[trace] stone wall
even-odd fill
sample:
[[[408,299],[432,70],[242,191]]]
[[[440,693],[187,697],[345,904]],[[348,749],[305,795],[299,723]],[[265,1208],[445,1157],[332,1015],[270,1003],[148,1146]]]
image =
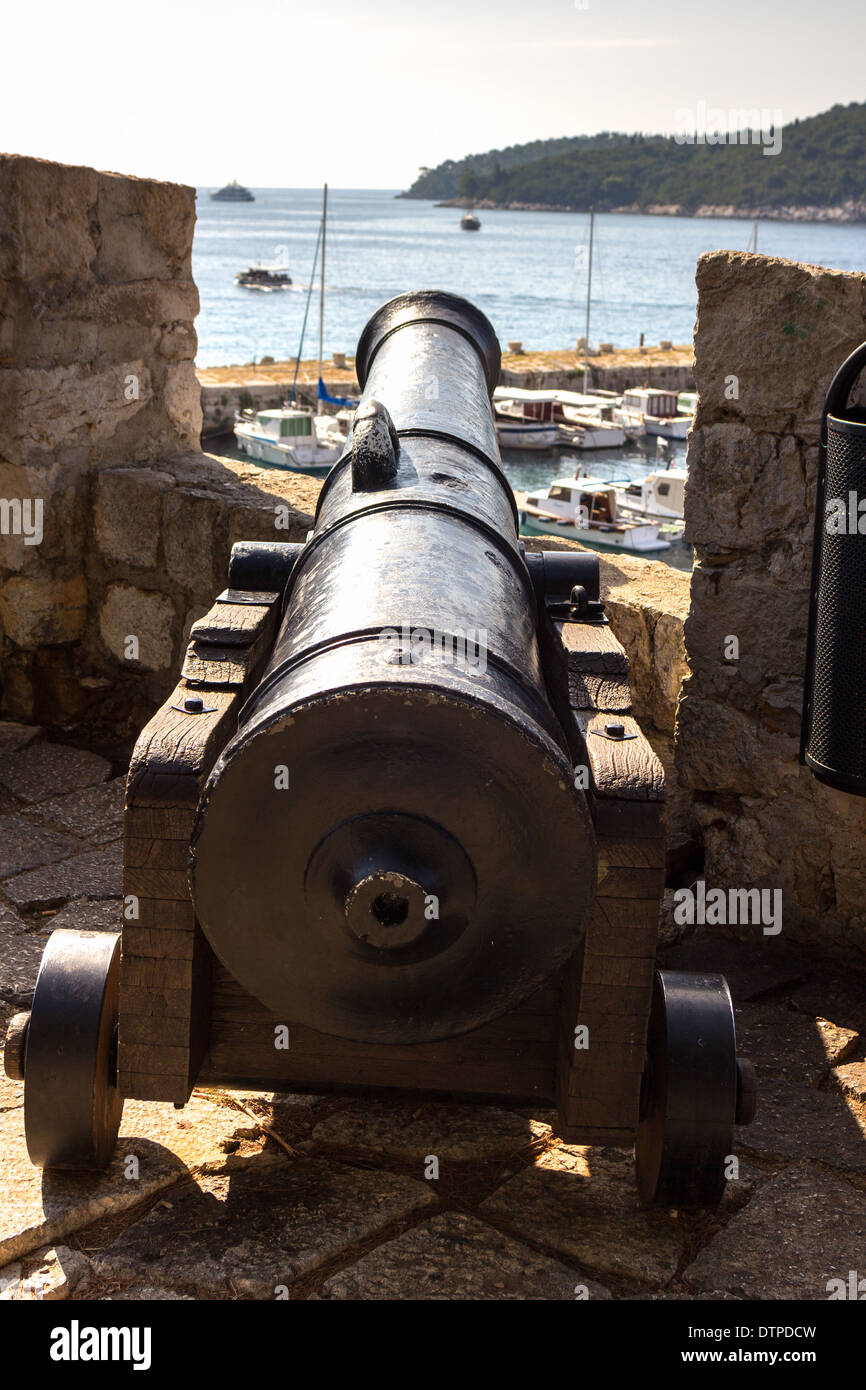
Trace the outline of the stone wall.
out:
[[[864,337],[866,321],[866,276],[830,271],[777,259],[734,253],[714,253],[699,260],[695,375],[701,401],[690,441],[685,531],[697,554],[685,631],[690,671],[679,706],[677,756],[679,777],[693,797],[706,848],[707,887],[783,889],[783,935],[853,952],[866,952],[866,802],[820,785],[798,762],[799,737],[820,414],[828,384],[840,363]]]
[[[198,296],[190,271],[196,195],[188,188],[14,156],[0,156],[0,656],[3,711],[17,718],[60,724],[89,719],[130,725],[146,717],[174,680],[186,630],[224,584],[229,547],[234,538],[272,537],[284,496],[279,487],[244,486],[241,467],[218,463],[200,454],[200,392],[194,369]],[[286,539],[303,536],[310,519],[284,506],[279,518]]]

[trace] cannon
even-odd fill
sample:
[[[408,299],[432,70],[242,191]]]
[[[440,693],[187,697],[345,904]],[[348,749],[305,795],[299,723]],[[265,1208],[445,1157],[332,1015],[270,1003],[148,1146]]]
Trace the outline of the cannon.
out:
[[[346,449],[325,480],[306,543],[248,542],[233,546],[226,588],[192,629],[178,685],[139,737],[130,765],[125,812],[123,924],[119,935],[57,930],[47,943],[30,1014],[14,1018],[5,1044],[6,1071],[25,1080],[25,1123],[31,1161],[47,1167],[103,1167],[113,1151],[124,1097],[186,1104],[194,1086],[381,1091],[554,1107],[568,1142],[635,1146],[638,1189],[646,1202],[711,1205],[721,1199],[735,1123],[747,1123],[754,1105],[751,1069],[737,1057],[733,1010],[724,978],[656,970],[657,922],[665,875],[664,772],[632,714],[627,660],[603,613],[597,556],[574,550],[526,552],[497,447],[490,401],[501,359],[490,322],[466,300],[438,291],[402,295],[383,306],[364,328],[355,359],[362,394]]]

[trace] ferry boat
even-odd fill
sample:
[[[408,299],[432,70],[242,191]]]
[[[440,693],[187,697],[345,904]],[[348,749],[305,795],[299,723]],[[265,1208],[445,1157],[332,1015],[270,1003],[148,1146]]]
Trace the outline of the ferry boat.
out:
[[[238,273],[235,277],[235,283],[241,287],[264,291],[282,290],[291,288],[293,282],[290,276],[284,271],[259,265]]]
[[[480,229],[481,225],[480,220],[476,217],[472,211],[468,211],[460,221],[460,226],[462,230],[469,231],[476,231]]]
[[[620,425],[604,418],[600,410],[594,411],[579,394],[563,390],[530,390],[497,386],[493,396],[497,435],[501,443],[517,448],[549,448],[558,444],[575,449],[617,448],[626,442],[626,433]],[[521,438],[522,433],[525,442],[511,442]]]
[[[521,534],[563,536],[583,543],[594,549],[609,551],[623,551],[640,555],[654,554],[670,549],[670,542],[660,535],[658,523],[633,519],[620,513],[617,487],[603,480],[592,478],[566,478],[554,480],[547,488],[516,494]]]
[[[237,414],[235,418],[234,433],[240,448],[253,459],[290,470],[316,474],[327,473],[346,448],[347,438],[335,416],[315,415],[312,410],[299,406],[286,406],[256,412],[248,411]]]
[[[215,201],[228,202],[250,202],[255,201],[253,193],[241,185],[235,179],[219,190],[210,193],[210,198]]]
[[[624,393],[621,406],[614,410],[613,419],[626,429],[643,421],[647,434],[660,436],[669,439],[685,439],[692,424],[693,414],[678,414],[677,392],[650,388],[633,388]]]

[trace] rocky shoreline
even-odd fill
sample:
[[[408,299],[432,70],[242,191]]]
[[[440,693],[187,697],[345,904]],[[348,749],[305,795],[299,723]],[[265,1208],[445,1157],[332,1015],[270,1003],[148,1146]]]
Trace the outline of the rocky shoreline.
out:
[[[838,206],[826,207],[804,205],[743,207],[732,205],[702,205],[692,210],[681,204],[632,204],[607,209],[610,213],[677,217],[722,218],[769,221],[857,223],[866,221],[866,202],[850,200]],[[437,202],[436,207],[472,208],[481,210],[536,211],[572,213],[589,211],[585,207],[512,201],[501,203],[488,199],[474,200],[461,196]]]

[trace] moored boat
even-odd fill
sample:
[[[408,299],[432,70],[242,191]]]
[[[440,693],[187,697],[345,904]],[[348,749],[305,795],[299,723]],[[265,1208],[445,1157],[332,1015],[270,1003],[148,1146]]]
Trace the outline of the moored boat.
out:
[[[565,536],[596,549],[627,552],[644,555],[657,553],[670,548],[670,542],[660,536],[658,523],[631,519],[619,513],[617,487],[600,479],[567,478],[554,480],[547,488],[516,494],[522,534]]]
[[[671,468],[651,473],[647,477],[618,486],[620,511],[654,520],[682,522],[684,517],[684,494],[687,477],[686,468]]]
[[[613,419],[625,428],[637,426],[643,422],[647,434],[660,436],[669,439],[685,439],[692,424],[693,416],[689,414],[678,414],[677,393],[653,388],[633,388],[624,393],[621,406],[613,410]]]
[[[550,448],[557,444],[577,450],[620,447],[627,437],[621,426],[607,419],[579,394],[561,390],[532,390],[503,387],[496,387],[493,399],[497,430],[501,443],[506,443],[504,433],[517,437],[518,431],[512,422],[521,422],[528,442],[511,447],[536,448]]]
[[[234,431],[239,447],[252,458],[274,466],[309,473],[326,473],[346,448],[347,438],[334,417],[314,414],[312,410],[301,406],[285,406],[256,412],[249,411],[236,415]]]

